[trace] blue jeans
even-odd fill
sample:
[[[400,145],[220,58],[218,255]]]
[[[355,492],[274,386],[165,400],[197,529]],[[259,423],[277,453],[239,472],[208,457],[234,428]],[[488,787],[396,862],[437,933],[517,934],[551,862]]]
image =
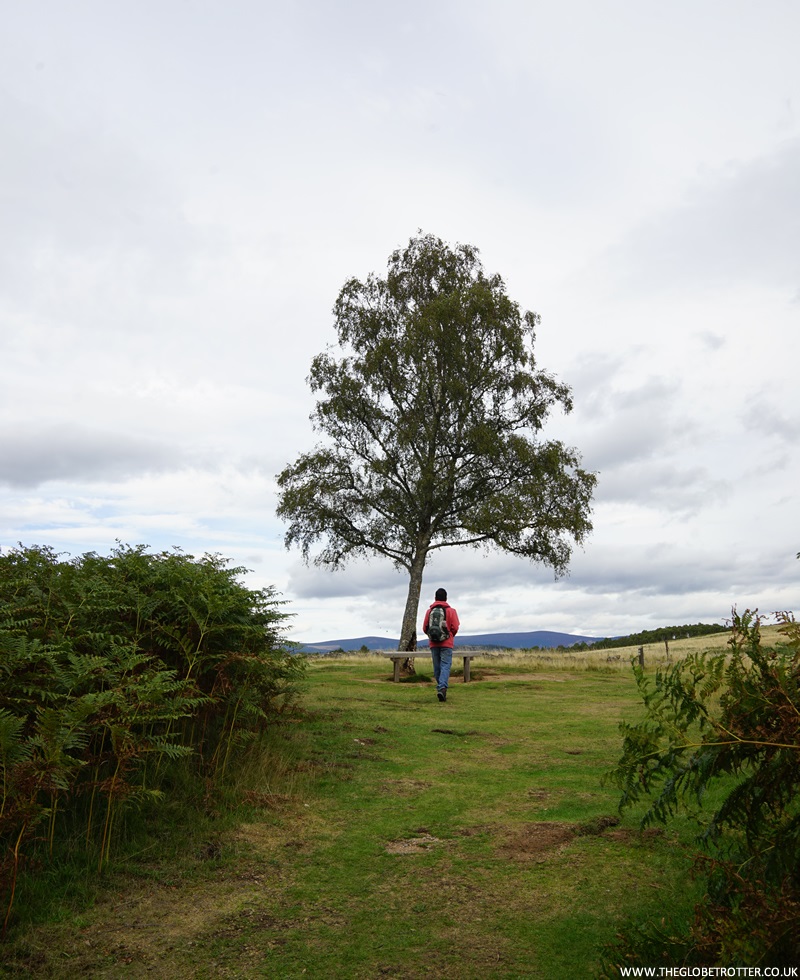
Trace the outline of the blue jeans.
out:
[[[444,647],[431,645],[430,650],[432,658],[433,667],[433,671],[437,686],[437,691],[442,691],[446,692],[452,663],[453,649],[449,647]]]

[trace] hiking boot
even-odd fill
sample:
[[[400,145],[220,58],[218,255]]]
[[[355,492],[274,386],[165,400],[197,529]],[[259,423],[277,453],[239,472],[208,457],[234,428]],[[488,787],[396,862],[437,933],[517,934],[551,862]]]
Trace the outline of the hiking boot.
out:
[[[437,697],[440,703],[441,702],[445,702],[446,700],[446,690],[441,690],[437,691]]]

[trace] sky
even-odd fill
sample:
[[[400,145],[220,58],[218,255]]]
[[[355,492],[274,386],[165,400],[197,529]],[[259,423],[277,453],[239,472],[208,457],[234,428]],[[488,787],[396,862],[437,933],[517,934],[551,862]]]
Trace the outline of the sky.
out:
[[[346,279],[385,274],[388,256],[420,231],[478,247],[487,274],[500,273],[512,300],[541,316],[536,343],[537,365],[572,387],[574,411],[552,417],[542,434],[574,445],[598,479],[591,536],[574,552],[568,577],[499,552],[445,549],[426,568],[420,615],[442,585],[460,614],[463,634],[542,629],[602,637],[681,623],[726,622],[733,609],[800,610],[800,397],[798,393],[800,293],[800,5],[792,0],[445,0],[329,3],[324,0],[0,0],[0,549],[47,544],[65,557],[108,552],[118,543],[225,555],[252,588],[274,587],[286,602],[290,637],[302,642],[365,636],[399,637],[408,580],[381,558],[331,573],[284,549],[275,475],[319,440],[308,419],[315,402],[306,382],[312,358],[337,340],[331,308]]]

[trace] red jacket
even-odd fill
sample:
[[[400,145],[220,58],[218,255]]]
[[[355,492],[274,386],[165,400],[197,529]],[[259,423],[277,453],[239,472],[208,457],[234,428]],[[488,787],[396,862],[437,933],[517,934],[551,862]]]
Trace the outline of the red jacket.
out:
[[[431,643],[430,645],[436,647],[453,648],[454,644],[454,638],[460,626],[458,615],[455,609],[446,602],[437,601],[431,605],[425,614],[423,625],[423,632],[427,633],[431,609],[437,606],[443,606],[446,610],[445,614],[446,622],[450,636],[441,644]]]

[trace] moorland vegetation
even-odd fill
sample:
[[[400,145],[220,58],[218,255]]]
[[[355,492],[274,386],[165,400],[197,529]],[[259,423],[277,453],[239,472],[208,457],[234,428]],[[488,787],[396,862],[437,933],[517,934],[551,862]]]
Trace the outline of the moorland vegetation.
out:
[[[593,649],[611,649],[630,646],[642,646],[655,643],[667,643],[667,650],[671,641],[693,637],[703,637],[725,632],[727,627],[717,624],[696,623],[661,627],[618,637],[607,637],[589,644]],[[582,647],[588,646],[581,643]]]
[[[0,556],[0,825],[4,931],[0,975],[130,976],[421,975],[434,967],[442,978],[579,975],[617,978],[622,965],[795,965],[800,955],[800,627],[788,613],[767,628],[756,613],[734,614],[727,633],[646,645],[643,667],[634,645],[614,650],[492,652],[473,661],[473,682],[457,686],[445,707],[431,698],[422,657],[416,675],[394,685],[385,659],[370,653],[307,658],[290,654],[285,636],[287,610],[273,590],[249,591],[225,560],[119,546],[108,558],[92,554],[64,562],[48,548],[19,548]]]
[[[800,961],[800,625],[790,613],[777,613],[779,642],[768,646],[761,641],[762,621],[756,612],[734,613],[728,652],[696,654],[648,673],[633,660],[633,669],[646,716],[636,723],[622,722],[623,755],[607,779],[622,790],[621,809],[647,801],[642,825],[669,824],[680,812],[690,814],[699,824],[697,867],[705,882],[703,899],[696,904],[690,924],[637,923],[622,935],[616,955],[629,964],[771,966],[796,966]]]
[[[242,570],[211,554],[199,559],[179,552],[150,554],[145,547],[118,546],[107,558],[91,553],[64,562],[50,547],[20,547],[0,555],[0,887],[3,898],[2,929],[4,936],[12,919],[20,872],[34,872],[44,861],[73,859],[103,869],[129,814],[176,795],[198,804],[213,791],[239,747],[256,737],[274,715],[292,703],[304,663],[286,652],[283,632],[286,616],[280,599],[271,589],[249,590],[238,581]]]

